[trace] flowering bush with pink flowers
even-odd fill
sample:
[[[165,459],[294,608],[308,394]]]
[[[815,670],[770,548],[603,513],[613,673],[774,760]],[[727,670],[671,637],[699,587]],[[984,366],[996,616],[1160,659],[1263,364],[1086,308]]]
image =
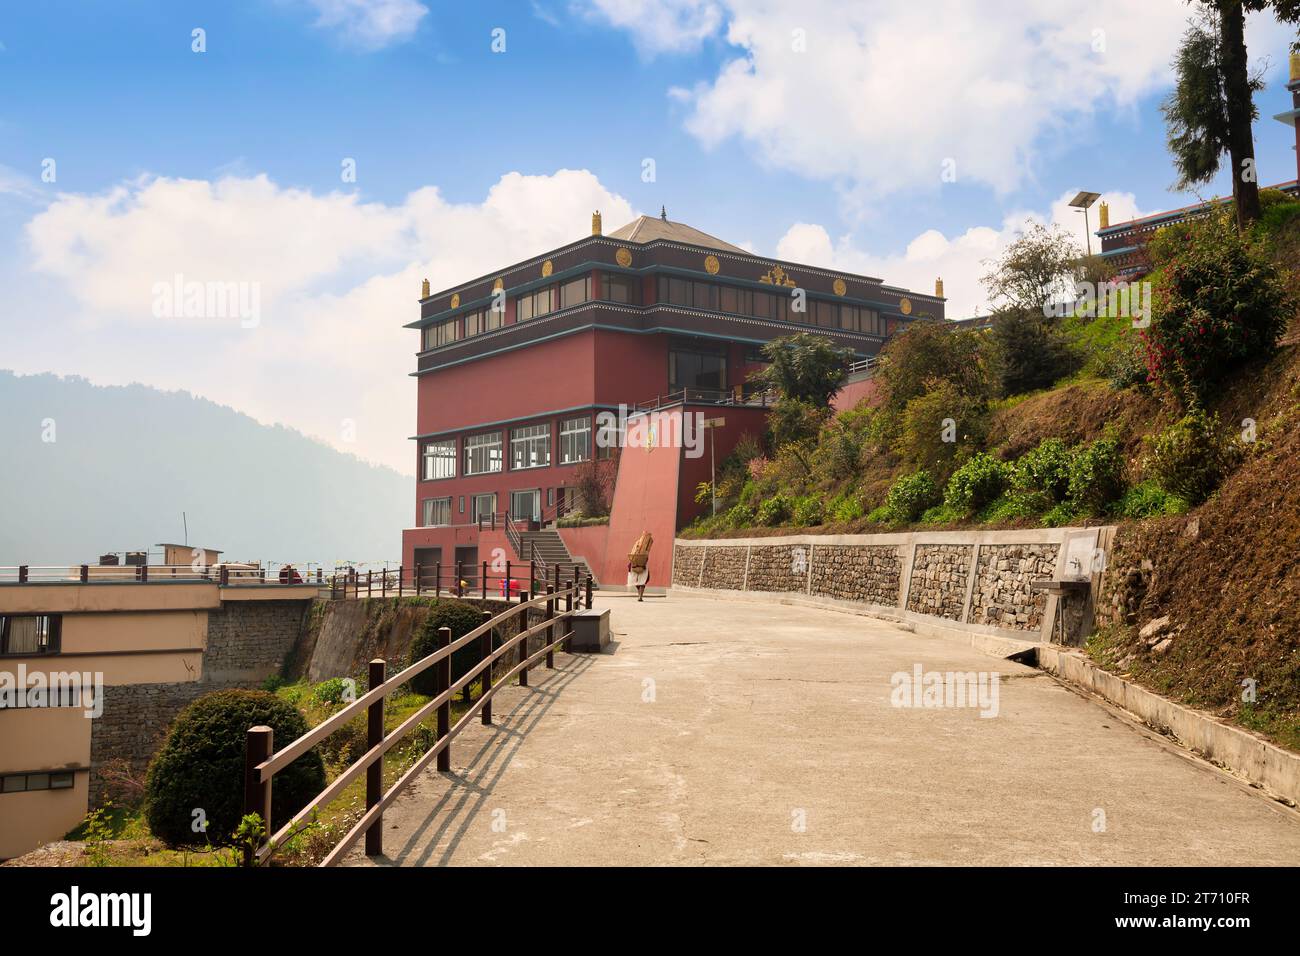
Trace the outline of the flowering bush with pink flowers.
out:
[[[1152,242],[1152,252],[1158,267],[1155,277],[1155,309],[1150,326],[1140,332],[1140,351],[1152,383],[1166,386],[1188,402],[1201,398],[1213,384],[1242,362],[1271,355],[1297,306],[1287,286],[1284,273],[1276,266],[1263,242],[1252,234],[1239,232],[1228,215],[1213,215],[1189,224],[1168,228]]]

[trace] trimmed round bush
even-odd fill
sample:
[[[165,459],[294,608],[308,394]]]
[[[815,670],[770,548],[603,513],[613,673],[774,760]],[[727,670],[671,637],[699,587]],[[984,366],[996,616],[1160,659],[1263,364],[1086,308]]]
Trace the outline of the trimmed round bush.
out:
[[[941,496],[933,480],[927,471],[922,470],[898,479],[891,487],[887,495],[885,507],[896,520],[902,522],[911,522],[916,520],[928,509],[939,502]]]
[[[984,452],[979,452],[954,472],[947,485],[944,500],[946,506],[955,511],[968,514],[977,511],[997,498],[1006,487],[1010,469],[1005,463]]]
[[[171,845],[225,844],[243,816],[245,736],[250,726],[267,725],[274,730],[274,746],[283,747],[309,730],[304,717],[291,705],[266,691],[224,690],[208,694],[192,702],[176,718],[163,745],[149,766],[146,781],[146,814],[152,835]],[[275,775],[272,790],[272,827],[285,822],[325,788],[325,773],[321,756],[310,750]],[[207,832],[193,830],[194,810],[202,810],[208,823]]]
[[[450,627],[453,641],[463,636],[484,622],[482,610],[466,602],[453,599],[438,599],[431,607],[423,624],[412,641],[409,662],[414,663],[434,652],[437,648],[437,631],[443,627]],[[480,661],[480,649],[476,641],[471,641],[469,645],[452,653],[452,680],[456,681]],[[417,693],[429,696],[435,695],[435,666],[426,669],[410,681],[410,687]]]
[[[1233,443],[1228,439],[1216,416],[1207,416],[1201,409],[1193,409],[1190,413],[1155,438],[1147,463],[1147,472],[1161,489],[1186,500],[1190,505],[1197,505],[1207,499],[1234,466],[1236,457]]]

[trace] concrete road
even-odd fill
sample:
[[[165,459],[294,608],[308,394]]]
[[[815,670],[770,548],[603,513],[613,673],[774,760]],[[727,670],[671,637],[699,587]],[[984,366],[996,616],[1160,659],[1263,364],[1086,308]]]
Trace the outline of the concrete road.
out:
[[[673,595],[640,603],[618,595],[597,600],[611,610],[617,646],[606,655],[557,655],[557,671],[535,670],[531,689],[507,688],[496,698],[496,726],[474,726],[453,745],[452,773],[427,772],[385,815],[385,856],[371,861],[354,851],[348,863],[385,865],[824,864],[1144,864],[1281,865],[1300,861],[1300,816],[1027,667],[983,655],[954,639],[911,634],[885,622],[828,610]],[[902,707],[891,704],[893,674],[911,674],[921,672],[999,672],[996,716],[982,717],[980,707]]]

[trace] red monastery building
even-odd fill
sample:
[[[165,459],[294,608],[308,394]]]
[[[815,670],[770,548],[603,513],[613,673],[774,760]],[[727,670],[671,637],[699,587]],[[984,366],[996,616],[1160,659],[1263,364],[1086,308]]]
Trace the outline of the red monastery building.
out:
[[[764,343],[800,330],[815,331],[852,350],[859,361],[874,356],[899,325],[920,317],[944,318],[944,299],[885,285],[880,279],[762,258],[663,215],[641,218],[605,236],[597,212],[589,237],[434,294],[424,285],[418,328],[417,477],[412,526],[403,531],[403,565],[468,569],[498,557],[526,563],[535,545],[546,561],[586,562],[599,582],[622,584],[629,545],[647,529],[657,542],[651,553],[651,586],[667,583],[673,534],[702,511],[694,491],[744,434],[763,432],[767,400],[745,383],[762,364]],[[614,487],[608,525],[554,529],[555,520],[581,505],[576,484],[583,468],[601,470]]]

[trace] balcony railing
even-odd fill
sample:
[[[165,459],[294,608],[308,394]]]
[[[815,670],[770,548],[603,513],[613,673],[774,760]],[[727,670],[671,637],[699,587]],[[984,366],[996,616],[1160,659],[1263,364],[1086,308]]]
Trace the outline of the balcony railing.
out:
[[[226,586],[269,585],[284,584],[326,586],[334,572],[327,573],[320,565],[288,565],[277,567],[258,564],[180,565],[82,565],[35,566],[29,565],[0,567],[0,584],[23,585],[27,584],[209,582]]]

